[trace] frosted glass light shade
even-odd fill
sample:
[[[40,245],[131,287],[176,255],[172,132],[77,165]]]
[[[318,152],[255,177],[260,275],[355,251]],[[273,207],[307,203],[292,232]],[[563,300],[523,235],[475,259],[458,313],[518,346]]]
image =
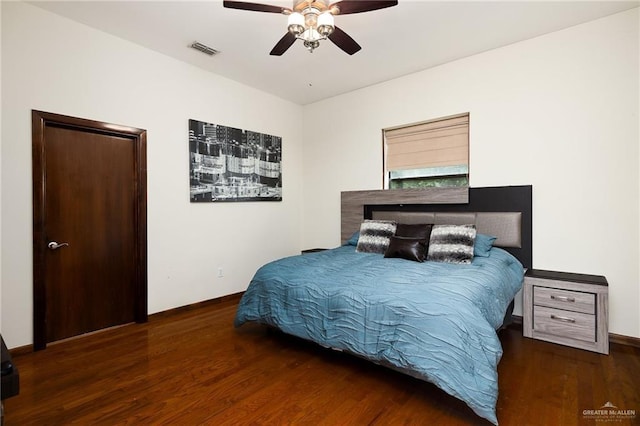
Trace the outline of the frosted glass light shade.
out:
[[[317,23],[317,30],[321,35],[325,37],[331,34],[334,30],[334,20],[333,15],[329,12],[324,12],[318,16]]]
[[[297,12],[294,12],[289,15],[288,20],[288,31],[294,35],[298,35],[303,33],[305,29],[304,27],[305,19],[303,15]]]

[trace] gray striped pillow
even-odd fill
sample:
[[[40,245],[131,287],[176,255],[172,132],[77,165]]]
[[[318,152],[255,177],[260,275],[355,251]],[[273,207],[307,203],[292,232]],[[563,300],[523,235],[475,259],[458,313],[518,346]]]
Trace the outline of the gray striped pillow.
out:
[[[395,235],[396,227],[396,222],[392,221],[374,220],[366,220],[361,224],[359,237],[356,249],[356,252],[367,253],[375,253],[384,254],[389,244],[391,236]]]
[[[474,252],[474,245],[476,234],[476,230],[475,225],[434,225],[431,232],[427,258],[428,261],[432,261],[459,264],[470,264],[473,258]]]

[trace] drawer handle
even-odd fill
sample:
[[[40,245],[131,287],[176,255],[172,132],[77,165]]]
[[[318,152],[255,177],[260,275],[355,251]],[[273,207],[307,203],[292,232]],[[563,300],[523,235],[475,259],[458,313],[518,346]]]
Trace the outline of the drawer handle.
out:
[[[571,297],[564,296],[550,295],[551,299],[566,302],[575,302],[575,298]]]
[[[551,313],[550,318],[554,320],[572,323],[574,323],[577,321],[573,318],[563,316],[559,316],[552,314]]]

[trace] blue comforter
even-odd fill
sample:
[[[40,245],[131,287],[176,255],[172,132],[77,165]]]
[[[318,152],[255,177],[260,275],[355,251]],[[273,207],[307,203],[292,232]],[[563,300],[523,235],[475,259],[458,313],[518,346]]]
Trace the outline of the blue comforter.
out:
[[[379,254],[357,253],[354,246],[345,245],[336,249],[285,258],[269,263],[258,270],[241,300],[234,323],[237,327],[247,321],[256,321],[273,326],[285,332],[329,347],[348,351],[430,382],[463,401],[479,415],[497,424],[496,405],[498,394],[497,366],[502,354],[502,348],[495,330],[500,327],[508,305],[522,285],[524,268],[512,255],[498,248],[492,248],[489,257],[475,257],[469,266],[430,262],[419,263],[397,258],[385,258]]]

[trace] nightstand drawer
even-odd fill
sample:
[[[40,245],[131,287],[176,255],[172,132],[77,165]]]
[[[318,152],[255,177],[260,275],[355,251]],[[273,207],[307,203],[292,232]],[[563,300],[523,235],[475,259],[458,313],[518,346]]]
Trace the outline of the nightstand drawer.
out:
[[[595,294],[591,293],[587,293],[544,287],[534,285],[533,290],[533,304],[536,305],[590,314],[595,314]]]
[[[540,306],[534,306],[533,311],[533,330],[537,332],[580,340],[590,342],[596,342],[596,316],[592,315]]]

